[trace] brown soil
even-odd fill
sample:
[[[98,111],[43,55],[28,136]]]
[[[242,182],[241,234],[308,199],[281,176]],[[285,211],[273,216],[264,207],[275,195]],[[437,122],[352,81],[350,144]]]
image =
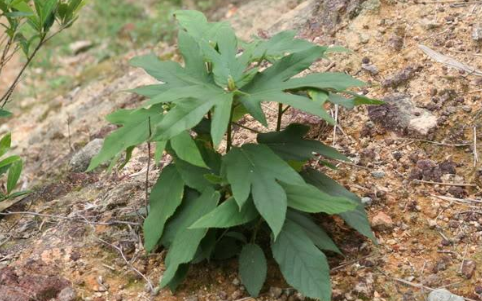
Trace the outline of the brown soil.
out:
[[[282,28],[299,29],[302,37],[324,45],[342,45],[356,52],[332,55],[313,66],[312,71],[338,71],[347,72],[371,84],[361,92],[375,98],[384,98],[398,92],[409,95],[415,106],[429,110],[438,120],[437,127],[425,135],[396,130],[388,120],[370,120],[367,107],[360,107],[350,111],[340,109],[338,114],[339,128],[334,137],[332,128],[293,112],[293,120],[316,123],[311,134],[334,146],[353,159],[353,164],[341,164],[331,175],[360,196],[372,199],[367,209],[371,220],[384,225],[374,229],[379,245],[371,243],[349,229],[341,220],[319,217],[320,223],[328,228],[344,253],[344,257],[329,254],[335,300],[425,300],[430,289],[444,287],[468,300],[479,300],[482,289],[480,239],[482,232],[480,162],[474,162],[474,148],[481,149],[479,115],[482,84],[481,77],[465,73],[432,60],[419,49],[419,43],[475,68],[482,69],[481,46],[470,35],[482,18],[482,6],[476,2],[418,3],[411,1],[351,1],[347,0],[301,1],[282,1],[264,0],[224,7],[226,14],[241,34],[262,32],[269,35]],[[12,129],[18,153],[26,158],[26,170],[22,182],[38,191],[10,210],[38,212],[44,216],[19,215],[9,216],[0,222],[0,275],[14,268],[16,275],[28,274],[29,263],[35,262],[54,267],[61,282],[67,279],[82,300],[184,300],[237,300],[247,295],[236,282],[237,270],[235,261],[197,265],[190,272],[187,280],[175,296],[165,290],[155,297],[146,292],[146,281],[132,270],[133,266],[155,285],[162,274],[164,252],[146,255],[142,248],[138,215],[134,212],[144,204],[144,180],[147,155],[144,145],[134,152],[133,160],[123,169],[113,174],[97,173],[73,173],[68,170],[68,161],[75,152],[94,138],[103,137],[112,130],[102,117],[116,109],[137,106],[142,99],[120,91],[149,83],[150,79],[141,71],[127,67],[127,59],[137,54],[131,53],[115,62],[115,69],[109,67],[108,76],[52,99],[24,99],[11,109],[19,116],[0,128],[2,133]],[[260,300],[296,300],[294,296],[271,297],[271,287],[287,288],[274,265]],[[252,134],[239,130],[235,143],[253,140]],[[161,45],[156,50],[161,55],[170,55],[172,48]],[[377,67],[378,73],[371,73],[362,68],[362,62]],[[149,176],[152,185],[160,169],[154,169]],[[400,76],[408,66],[418,71]],[[128,265],[114,246],[123,249]],[[246,120],[253,127],[263,129],[253,121]],[[130,225],[114,223],[119,220],[130,221]],[[274,114],[268,106],[265,111],[274,118]]]

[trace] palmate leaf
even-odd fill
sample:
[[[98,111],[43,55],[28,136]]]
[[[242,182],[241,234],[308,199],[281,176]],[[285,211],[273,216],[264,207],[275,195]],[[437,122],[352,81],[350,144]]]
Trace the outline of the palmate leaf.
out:
[[[108,116],[107,115],[107,120],[112,123],[121,125],[123,126],[110,134],[105,140],[101,150],[92,160],[87,171],[91,171],[92,170],[101,164],[113,158],[119,153],[129,148],[140,144],[147,141],[150,137],[149,129],[162,120],[163,116],[160,106],[153,106],[148,109],[124,110],[120,110]]]
[[[285,130],[278,132],[274,132],[258,134],[257,139],[258,143],[264,144],[271,148],[275,153],[285,160],[305,161],[314,158],[315,154],[316,153],[327,158],[347,161],[350,160],[335,149],[315,140],[306,140],[302,138],[309,132],[309,127],[301,124],[290,124]]]
[[[363,83],[343,73],[323,73],[313,74],[300,78],[291,79],[293,76],[310,67],[312,63],[323,55],[326,49],[322,47],[315,46],[302,51],[284,57],[263,72],[257,74],[250,83],[240,90],[247,95],[242,96],[240,100],[251,115],[264,125],[267,124],[265,116],[261,109],[260,103],[266,101],[270,101],[282,103],[325,119],[328,113],[318,104],[310,99],[303,96],[285,93],[286,90],[295,90],[303,88],[310,88],[338,90],[356,86],[362,86]]]
[[[259,215],[252,201],[253,200],[248,200],[240,211],[235,199],[231,197],[224,202],[215,209],[204,216],[197,221],[190,227],[191,229],[200,228],[227,228],[236,226],[248,223],[252,221],[259,216]]]
[[[133,91],[152,98],[145,105],[151,105],[169,102],[175,102],[176,106],[165,115],[165,120],[156,127],[155,139],[162,140],[168,140],[180,133],[197,125],[208,112],[214,108],[211,130],[212,139],[215,146],[219,145],[228,127],[231,107],[233,99],[233,94],[228,92],[214,84],[206,69],[203,56],[197,42],[185,32],[179,31],[179,47],[185,62],[185,68],[174,62],[161,62],[157,57],[150,55],[137,58],[131,61],[133,65],[144,69],[151,75],[164,83],[159,85],[153,85],[136,89]]]
[[[259,212],[267,222],[276,237],[280,232],[284,222],[287,208],[287,197],[283,188],[277,181],[302,185],[305,183],[298,173],[294,170],[265,145],[246,144],[239,148],[233,148],[225,157],[223,161],[223,166],[228,182],[231,186],[234,197],[240,208],[243,208],[251,192],[256,207]]]
[[[285,279],[288,283],[307,297],[327,301],[331,300],[331,289],[329,267],[325,255],[315,245],[302,227],[297,224],[287,220],[277,239],[273,241],[271,246],[274,259],[279,265],[282,273]]]
[[[371,230],[367,215],[359,197],[349,191],[335,181],[320,172],[313,169],[307,169],[301,173],[301,174],[308,184],[309,183],[325,193],[335,196],[349,198],[358,204],[355,210],[342,213],[339,215],[344,219],[346,223],[365,236],[376,242],[376,239]]]
[[[258,43],[257,44],[253,52],[252,59],[254,60],[258,60],[264,56],[265,58],[269,59],[281,57],[285,55],[302,51],[311,48],[314,44],[302,39],[295,39],[296,32],[292,31],[284,31],[275,35],[268,40],[264,41],[254,41]]]
[[[263,251],[259,245],[255,244],[246,244],[243,248],[239,257],[239,273],[241,281],[246,288],[250,295],[254,297],[258,297],[260,291],[265,281],[267,273],[267,264],[265,256]]]
[[[227,27],[229,28],[232,26],[227,22],[208,22],[207,18],[201,12],[192,10],[181,10],[174,12],[174,15],[181,27],[185,30],[198,41],[204,41],[213,43],[215,45],[218,40],[218,35],[220,31]]]
[[[201,241],[207,233],[208,229],[189,229],[189,226],[201,217],[216,207],[220,197],[219,192],[215,191],[211,188],[207,188],[198,199],[192,200],[184,200],[194,202],[192,206],[184,208],[189,209],[181,223],[169,249],[166,259],[166,270],[163,275],[160,286],[162,288],[168,285],[175,277],[179,267],[183,264],[187,263],[194,259],[197,250]]]
[[[175,212],[178,207],[182,202],[184,190],[184,182],[174,165],[169,165],[164,168],[159,177],[150,194],[149,202],[150,206],[150,210],[148,215],[144,222],[143,228],[144,232],[144,246],[148,252],[153,250],[162,236],[166,222]]]

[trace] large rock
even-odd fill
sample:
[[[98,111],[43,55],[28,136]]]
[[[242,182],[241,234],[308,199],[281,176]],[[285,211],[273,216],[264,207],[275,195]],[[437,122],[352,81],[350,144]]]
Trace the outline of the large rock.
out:
[[[430,301],[464,301],[464,298],[453,294],[449,291],[445,289],[436,289],[430,293],[427,300]]]
[[[72,157],[69,164],[74,172],[82,172],[86,171],[89,165],[92,158],[99,153],[102,147],[103,143],[103,139],[94,139],[86,145]]]
[[[373,122],[380,124],[383,127],[388,130],[394,131],[402,135],[413,134],[424,136],[437,127],[437,117],[429,111],[425,109],[416,107],[412,101],[410,96],[405,94],[395,94],[384,98],[385,104],[378,106],[369,106],[368,109],[369,116]]]

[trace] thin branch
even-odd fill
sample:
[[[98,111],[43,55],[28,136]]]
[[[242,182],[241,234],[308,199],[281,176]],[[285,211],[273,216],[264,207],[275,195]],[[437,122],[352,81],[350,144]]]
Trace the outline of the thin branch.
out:
[[[412,183],[421,184],[442,185],[440,186],[449,186],[468,187],[477,187],[477,185],[475,184],[463,183],[457,184],[459,183],[451,183],[439,182],[420,180],[413,180]]]
[[[43,214],[34,212],[24,211],[20,211],[16,212],[0,212],[0,216],[4,216],[19,215],[17,214],[24,215],[29,215],[41,217],[51,218],[65,220],[70,220],[78,222],[80,222],[93,225],[110,225],[119,224],[132,225],[139,226],[140,224],[135,222],[121,221],[100,222],[96,222],[90,221],[86,219],[83,220],[77,217],[72,217],[56,215],[47,214]]]
[[[118,251],[122,258],[130,269],[143,278],[147,283],[149,287],[151,293],[155,293],[155,289],[150,280],[142,273],[137,269],[128,261],[123,252],[122,249],[98,237],[96,237],[98,240],[107,245],[113,248]]]

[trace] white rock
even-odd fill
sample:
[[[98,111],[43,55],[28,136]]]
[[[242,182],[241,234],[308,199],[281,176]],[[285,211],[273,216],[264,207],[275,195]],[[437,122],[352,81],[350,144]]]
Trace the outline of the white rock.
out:
[[[436,289],[430,293],[427,300],[430,301],[464,301],[464,298],[453,294],[449,291],[445,289]]]

